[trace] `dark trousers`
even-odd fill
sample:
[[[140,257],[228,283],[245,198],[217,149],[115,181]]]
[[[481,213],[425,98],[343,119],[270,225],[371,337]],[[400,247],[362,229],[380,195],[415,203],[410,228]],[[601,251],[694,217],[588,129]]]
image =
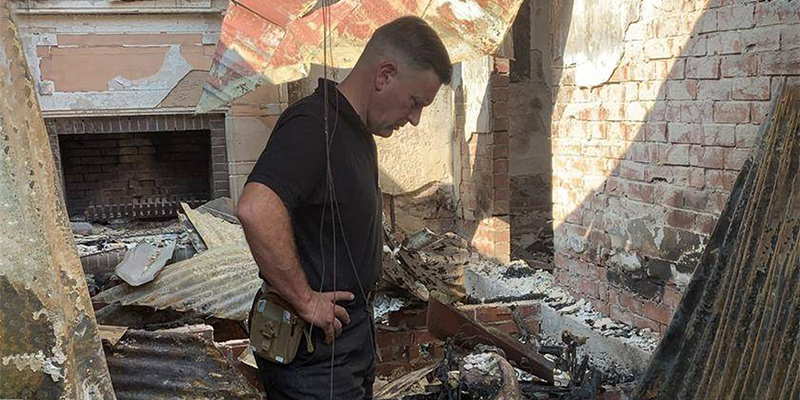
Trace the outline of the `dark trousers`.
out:
[[[323,400],[334,399],[338,400],[363,399],[370,400],[374,397],[372,387],[374,382],[376,361],[375,356],[375,327],[371,309],[363,308],[348,311],[352,322],[345,326],[342,333],[332,345],[324,345],[324,332],[315,326],[311,333],[315,351],[311,354],[307,351],[305,339],[302,341],[295,359],[288,365],[277,364],[256,356],[259,378],[265,387],[268,400],[292,400],[306,399]]]

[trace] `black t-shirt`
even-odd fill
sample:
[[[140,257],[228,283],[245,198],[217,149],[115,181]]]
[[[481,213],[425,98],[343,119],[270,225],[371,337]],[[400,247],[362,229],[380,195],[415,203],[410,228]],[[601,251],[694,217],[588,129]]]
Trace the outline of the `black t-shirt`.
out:
[[[350,291],[356,295],[356,301],[350,305],[366,305],[359,283],[367,297],[381,272],[382,232],[382,200],[378,183],[377,150],[372,133],[368,131],[351,105],[337,89],[334,82],[321,79],[315,93],[298,101],[281,114],[264,150],[248,178],[248,182],[259,182],[271,188],[282,200],[290,213],[299,259],[312,290],[330,291],[334,289],[334,270],[336,290]],[[326,157],[324,122],[324,107],[328,107],[329,142],[330,158]],[[326,106],[323,92],[327,84],[328,101]],[[327,159],[330,159],[330,180],[328,174]]]

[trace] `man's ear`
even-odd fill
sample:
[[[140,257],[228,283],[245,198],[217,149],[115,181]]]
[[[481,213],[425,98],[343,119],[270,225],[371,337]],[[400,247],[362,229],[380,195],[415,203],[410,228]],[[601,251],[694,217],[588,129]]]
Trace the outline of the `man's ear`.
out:
[[[391,80],[396,78],[397,72],[397,66],[395,62],[391,61],[385,61],[380,63],[377,70],[375,84],[375,88],[378,92],[384,90]]]

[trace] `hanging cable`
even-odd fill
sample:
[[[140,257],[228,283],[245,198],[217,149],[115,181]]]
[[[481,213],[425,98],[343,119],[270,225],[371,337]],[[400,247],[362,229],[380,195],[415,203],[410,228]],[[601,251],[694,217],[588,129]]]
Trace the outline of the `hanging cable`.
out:
[[[332,4],[331,0],[321,0],[322,5],[323,33],[322,49],[323,53],[323,131],[325,142],[326,172],[326,185],[322,211],[320,219],[320,250],[322,254],[322,269],[320,285],[318,292],[323,293],[327,267],[324,246],[324,221],[328,211],[328,203],[330,203],[332,262],[332,293],[337,291],[337,224],[347,253],[348,259],[358,286],[359,291],[365,302],[369,303],[367,294],[360,279],[345,232],[336,194],[331,163],[331,153],[334,137],[338,128],[339,110],[338,89],[335,93],[333,127],[330,127],[329,105],[330,97],[328,88],[329,74],[328,68],[329,60],[333,60],[333,54],[331,42],[331,14],[329,8]],[[330,399],[333,400],[334,392],[334,376],[336,339],[335,334],[331,346],[330,373]],[[377,360],[375,338],[370,334],[373,354]],[[313,329],[313,324],[309,326],[309,338]],[[334,311],[336,306],[335,301],[332,305]],[[315,319],[317,309],[313,313]]]

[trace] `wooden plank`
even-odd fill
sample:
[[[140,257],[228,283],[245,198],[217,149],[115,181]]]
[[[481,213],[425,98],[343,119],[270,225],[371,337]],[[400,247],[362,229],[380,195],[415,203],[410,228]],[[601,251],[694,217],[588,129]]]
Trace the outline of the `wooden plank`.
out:
[[[530,373],[550,383],[554,382],[553,364],[533,349],[523,344],[506,333],[489,328],[470,318],[457,309],[438,300],[435,293],[429,297],[427,319],[428,331],[435,337],[441,340],[452,338],[457,345],[469,348],[482,344],[498,347],[504,351],[507,359],[517,367]]]

